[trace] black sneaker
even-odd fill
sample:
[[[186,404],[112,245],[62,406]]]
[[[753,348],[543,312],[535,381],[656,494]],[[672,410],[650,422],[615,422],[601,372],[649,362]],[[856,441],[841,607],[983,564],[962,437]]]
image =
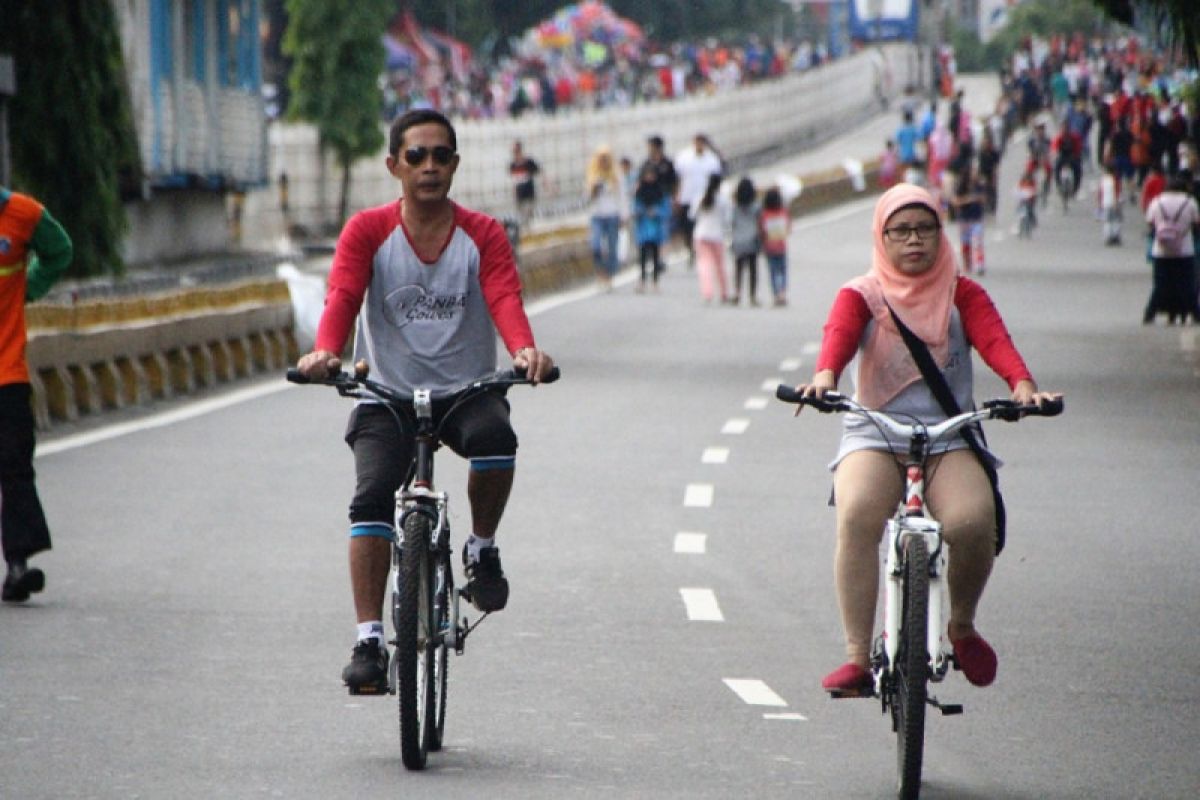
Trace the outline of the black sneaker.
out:
[[[27,601],[32,593],[42,592],[45,585],[45,577],[43,571],[36,568],[28,569],[24,560],[17,560],[9,563],[3,586],[1,599],[5,602],[21,603]]]
[[[498,547],[481,548],[478,562],[468,562],[467,551],[464,546],[463,556],[464,567],[467,583],[462,593],[479,611],[487,613],[502,610],[506,605],[509,592],[509,587],[501,566]]]
[[[386,694],[388,690],[388,654],[378,638],[368,638],[358,642],[353,649],[351,661],[343,670],[342,677],[351,695],[365,695]]]

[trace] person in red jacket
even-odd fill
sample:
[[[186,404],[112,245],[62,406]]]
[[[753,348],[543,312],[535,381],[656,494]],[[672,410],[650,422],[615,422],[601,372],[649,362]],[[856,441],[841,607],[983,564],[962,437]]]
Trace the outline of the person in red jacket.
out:
[[[872,229],[873,253],[871,270],[840,288],[825,326],[821,349],[811,382],[796,388],[807,396],[819,397],[836,388],[842,371],[858,355],[855,399],[869,408],[915,417],[934,425],[947,417],[922,376],[891,316],[891,309],[926,344],[961,409],[972,407],[971,347],[1010,386],[1013,401],[1038,404],[1057,396],[1039,390],[983,286],[957,272],[953,251],[934,200],[924,188],[901,183],[882,195],[875,209]],[[869,661],[879,578],[879,547],[885,524],[900,500],[905,484],[890,442],[868,422],[847,417],[841,445],[833,465],[837,520],[836,587],[846,638],[847,662],[824,678],[823,689],[848,693],[870,689]],[[998,533],[992,486],[982,465],[960,436],[937,447],[929,463],[928,503],[941,523],[949,551],[950,639],[958,663],[972,685],[989,686],[997,671],[997,655],[975,628],[975,613],[992,566]]]
[[[25,353],[27,339],[24,305],[45,295],[70,264],[73,244],[63,228],[35,198],[0,187],[0,532],[7,569],[1,595],[4,602],[23,602],[45,587],[44,571],[27,567],[28,558],[51,547],[49,528],[36,488],[33,461],[35,446],[35,423],[31,408],[31,384]]]

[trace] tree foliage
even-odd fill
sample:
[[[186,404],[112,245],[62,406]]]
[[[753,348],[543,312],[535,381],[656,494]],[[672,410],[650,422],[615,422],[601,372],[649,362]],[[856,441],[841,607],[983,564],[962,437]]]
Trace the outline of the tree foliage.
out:
[[[14,189],[34,195],[61,222],[73,240],[75,256],[68,274],[78,277],[122,273],[121,241],[128,225],[121,197],[137,191],[141,176],[140,156],[133,122],[117,22],[110,2],[70,2],[40,3],[0,0],[0,52],[14,56],[18,94],[10,99],[9,120]]]
[[[1112,18],[1127,25],[1137,25],[1163,31],[1170,42],[1179,47],[1192,66],[1200,66],[1200,11],[1195,0],[1092,0],[1095,4]]]
[[[347,214],[351,165],[359,158],[377,153],[385,141],[381,128],[382,98],[378,81],[385,68],[385,53],[381,36],[397,9],[394,0],[357,0],[353,3],[331,3],[326,0],[286,0],[289,20],[283,44],[284,53],[294,60],[289,80],[290,96],[288,117],[312,122],[317,129],[322,149],[331,151],[342,170],[342,182],[338,216],[339,226]]]

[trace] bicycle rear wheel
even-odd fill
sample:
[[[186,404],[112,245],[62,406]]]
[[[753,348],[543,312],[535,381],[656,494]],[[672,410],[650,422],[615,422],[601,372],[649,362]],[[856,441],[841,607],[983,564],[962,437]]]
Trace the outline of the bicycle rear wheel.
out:
[[[427,730],[433,709],[435,633],[432,572],[433,568],[430,546],[431,522],[424,513],[414,512],[405,516],[400,590],[394,595],[393,604],[398,679],[399,727],[402,759],[405,767],[411,770],[424,769],[429,748]]]
[[[893,716],[897,739],[898,796],[904,800],[919,797],[923,757],[925,712],[928,680],[927,617],[929,590],[929,557],[926,539],[920,536],[910,536],[906,538],[904,569],[903,614],[896,668]]]

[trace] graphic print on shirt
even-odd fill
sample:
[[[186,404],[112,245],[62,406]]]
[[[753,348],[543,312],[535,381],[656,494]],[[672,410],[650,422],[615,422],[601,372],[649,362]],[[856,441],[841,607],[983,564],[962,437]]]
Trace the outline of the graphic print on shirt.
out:
[[[411,323],[423,321],[440,322],[449,322],[462,313],[466,305],[467,292],[442,294],[432,293],[421,285],[413,284],[393,289],[386,294],[382,309],[383,315],[390,323],[398,327],[403,327]]]

